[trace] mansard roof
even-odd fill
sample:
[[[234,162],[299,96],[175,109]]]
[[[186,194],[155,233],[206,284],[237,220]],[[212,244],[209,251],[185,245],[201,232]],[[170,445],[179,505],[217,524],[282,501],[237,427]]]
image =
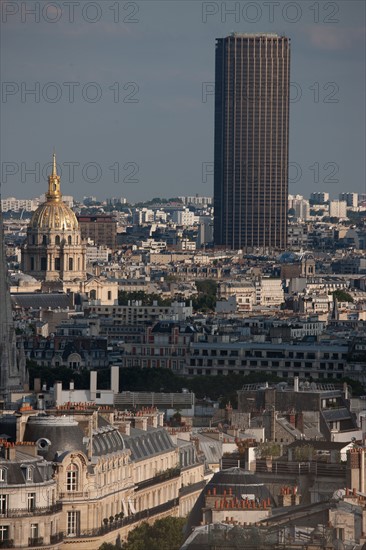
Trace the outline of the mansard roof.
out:
[[[175,446],[168,433],[164,428],[156,428],[148,427],[146,431],[135,428],[131,428],[131,432],[129,436],[124,436],[127,448],[131,449],[131,457],[133,461],[142,460],[151,456],[174,450]]]

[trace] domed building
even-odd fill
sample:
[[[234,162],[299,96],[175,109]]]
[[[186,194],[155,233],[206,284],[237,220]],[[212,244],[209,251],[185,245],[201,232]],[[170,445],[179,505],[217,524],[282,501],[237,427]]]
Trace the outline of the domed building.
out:
[[[63,202],[60,187],[60,176],[57,175],[56,158],[54,153],[52,174],[48,178],[48,191],[46,195],[46,201],[34,212],[27,230],[27,236],[22,248],[22,271],[40,280],[47,281],[60,281],[69,282],[86,279],[86,262],[85,247],[82,243],[78,221],[73,211]]]

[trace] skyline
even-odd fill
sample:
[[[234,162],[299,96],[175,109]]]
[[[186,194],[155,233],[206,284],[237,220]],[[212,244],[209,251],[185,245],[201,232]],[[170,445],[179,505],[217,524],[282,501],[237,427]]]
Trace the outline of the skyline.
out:
[[[39,24],[32,20],[38,16],[20,12],[12,14],[15,2],[2,3],[2,52],[1,62],[2,92],[1,114],[3,122],[1,132],[2,196],[37,196],[45,191],[47,178],[50,157],[54,146],[60,165],[62,191],[64,195],[123,196],[133,202],[158,196],[213,195],[214,101],[213,95],[215,39],[235,32],[277,32],[291,37],[292,59],[290,118],[289,193],[307,195],[316,190],[328,191],[334,196],[344,190],[362,193],[365,189],[364,75],[365,8],[362,2],[330,2],[327,12],[322,4],[315,2],[313,11],[298,2],[259,2],[256,14],[252,2],[241,3],[239,13],[234,2],[176,2],[172,4],[160,2],[123,2],[119,13],[113,10],[113,2],[84,2],[75,10],[73,22],[63,2],[47,3],[48,9],[39,11]],[[34,167],[39,162],[39,181],[25,171]],[[24,94],[34,86],[39,97]],[[27,2],[28,11],[39,3]],[[52,98],[61,93],[59,100],[52,103]],[[51,24],[52,16],[60,20]],[[74,166],[74,183],[70,177]],[[229,7],[237,11],[230,15]],[[101,15],[98,22],[90,22]],[[101,93],[99,101],[92,101]]]

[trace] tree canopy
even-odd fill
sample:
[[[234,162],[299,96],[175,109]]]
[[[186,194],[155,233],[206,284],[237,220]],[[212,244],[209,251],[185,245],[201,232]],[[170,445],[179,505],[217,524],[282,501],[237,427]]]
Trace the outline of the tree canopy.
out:
[[[205,311],[203,312],[212,311],[215,309],[217,292],[217,282],[213,280],[199,280],[195,282],[198,294],[193,297],[192,301],[193,309],[196,311]]]
[[[183,528],[186,521],[184,518],[168,517],[156,521],[153,525],[149,525],[146,521],[131,531],[128,535],[127,541],[123,548],[125,550],[179,550],[183,542]]]
[[[342,289],[337,289],[337,290],[333,292],[333,296],[340,302],[352,302],[354,301],[352,297],[349,293]]]

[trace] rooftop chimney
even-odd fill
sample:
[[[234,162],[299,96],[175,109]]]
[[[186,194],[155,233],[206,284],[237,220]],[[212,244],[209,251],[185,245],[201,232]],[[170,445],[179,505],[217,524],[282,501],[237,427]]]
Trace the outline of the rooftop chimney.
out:
[[[97,372],[95,371],[90,371],[90,399],[91,401],[95,401],[96,397],[97,387]]]
[[[119,393],[119,367],[117,366],[111,366],[111,389],[115,395]]]

